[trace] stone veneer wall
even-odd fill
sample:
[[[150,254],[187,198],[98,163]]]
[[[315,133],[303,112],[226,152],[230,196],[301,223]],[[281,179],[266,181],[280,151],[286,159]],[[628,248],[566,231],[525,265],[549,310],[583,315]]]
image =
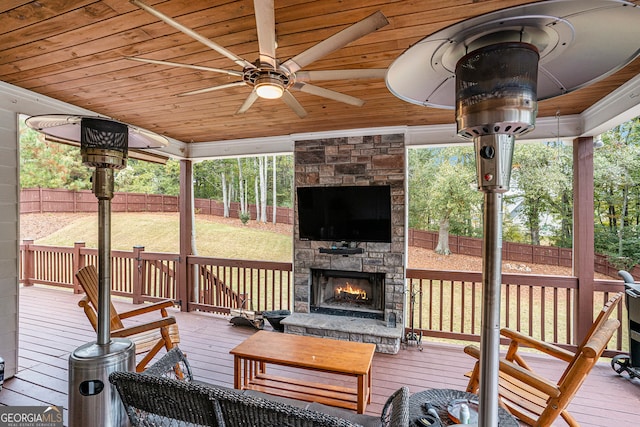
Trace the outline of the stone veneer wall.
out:
[[[405,269],[405,221],[406,213],[405,190],[405,155],[404,134],[394,134],[297,141],[294,148],[295,186],[376,185],[390,185],[392,200],[392,243],[360,243],[365,253],[346,256],[320,253],[318,248],[330,246],[331,242],[300,240],[297,219],[297,202],[294,223],[294,313],[310,313],[310,269],[314,268],[385,273],[385,294],[384,321],[388,320],[391,313],[395,314],[398,325],[402,325],[404,307]]]

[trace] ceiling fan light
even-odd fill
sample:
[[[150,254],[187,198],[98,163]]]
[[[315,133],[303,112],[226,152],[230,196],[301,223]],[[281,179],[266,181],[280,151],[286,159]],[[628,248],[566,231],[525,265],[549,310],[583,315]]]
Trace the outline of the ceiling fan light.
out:
[[[267,99],[277,99],[283,96],[284,91],[283,87],[275,84],[269,83],[264,83],[260,84],[257,84],[255,88],[257,95],[262,98]]]
[[[274,77],[269,75],[259,77],[256,82],[255,87],[256,94],[260,97],[266,99],[277,99],[283,96],[284,91],[284,87],[281,81]]]

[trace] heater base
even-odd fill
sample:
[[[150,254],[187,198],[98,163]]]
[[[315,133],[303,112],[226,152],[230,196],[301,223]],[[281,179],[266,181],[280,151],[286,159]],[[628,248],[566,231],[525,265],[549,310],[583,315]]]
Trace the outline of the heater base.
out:
[[[113,339],[108,345],[99,345],[95,342],[91,342],[78,347],[71,355],[69,359],[69,427],[124,427],[129,426],[128,417],[115,389],[110,383],[108,378],[111,373],[117,371],[133,371],[135,367],[135,346],[129,339]]]

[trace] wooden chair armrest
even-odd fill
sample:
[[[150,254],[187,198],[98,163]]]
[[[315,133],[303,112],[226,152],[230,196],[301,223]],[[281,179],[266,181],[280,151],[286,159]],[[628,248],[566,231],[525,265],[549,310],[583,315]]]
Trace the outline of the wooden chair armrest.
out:
[[[516,364],[501,358],[499,365],[500,372],[508,375],[542,392],[551,397],[558,397],[561,393],[557,385],[538,375],[533,372],[522,367]],[[480,351],[478,347],[473,345],[465,346],[464,352],[477,359],[480,357]]]
[[[619,327],[621,323],[616,319],[608,319],[594,334],[584,347],[583,352],[584,356],[590,358],[595,358],[600,356],[602,352],[606,347],[612,336]]]
[[[169,326],[176,323],[175,317],[166,317],[159,320],[115,330],[111,332],[111,337],[126,337],[140,333]]]
[[[174,303],[171,299],[151,304],[145,304],[139,307],[125,312],[119,313],[119,316],[121,319],[128,318],[151,312],[158,310],[164,310],[166,315],[166,308],[173,307]]]
[[[97,326],[98,322],[97,315],[90,303],[89,299],[86,296],[79,300],[78,305],[83,308],[84,311],[94,330],[97,330]]]
[[[523,345],[537,350],[564,361],[568,363],[572,361],[575,355],[574,353],[560,347],[537,339],[508,328],[501,328],[500,334],[505,337],[517,342]]]

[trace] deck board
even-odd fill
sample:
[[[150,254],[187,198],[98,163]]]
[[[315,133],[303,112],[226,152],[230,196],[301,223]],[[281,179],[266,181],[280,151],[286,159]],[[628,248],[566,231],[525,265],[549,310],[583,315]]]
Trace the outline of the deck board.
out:
[[[95,334],[77,301],[81,298],[69,291],[40,287],[27,287],[20,290],[20,348],[18,373],[15,378],[7,379],[0,395],[0,405],[22,406],[55,404],[65,406],[65,421],[67,417],[68,358],[71,351],[89,341],[95,340]],[[372,402],[367,407],[367,414],[379,414],[388,396],[401,386],[407,385],[412,393],[431,388],[451,388],[464,390],[467,381],[463,374],[471,369],[474,360],[464,354],[461,345],[423,341],[424,350],[419,352],[414,345],[402,350],[397,355],[375,354],[373,364]],[[231,326],[227,318],[204,313],[184,313],[176,310],[171,312],[177,318],[182,340],[180,347],[187,354],[197,379],[229,387],[233,387],[233,357],[228,353],[231,349],[254,333],[254,329]],[[570,405],[570,410],[583,427],[600,427],[606,425],[628,427],[640,425],[640,381],[620,377],[611,369],[608,361],[603,360],[594,369]],[[528,359],[535,370],[545,377],[558,378],[564,365],[546,357],[532,354]],[[326,373],[304,372],[282,366],[278,372],[316,381],[334,381]],[[122,299],[114,297],[114,304],[122,311],[135,307]],[[554,425],[565,425],[561,420]]]

